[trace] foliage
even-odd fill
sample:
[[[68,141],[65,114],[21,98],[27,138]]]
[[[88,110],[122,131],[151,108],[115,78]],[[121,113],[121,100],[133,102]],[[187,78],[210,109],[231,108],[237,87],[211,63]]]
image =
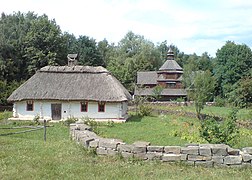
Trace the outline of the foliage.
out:
[[[71,126],[69,125],[78,121],[78,118],[72,117],[69,117],[64,121],[62,123],[67,126]]]
[[[235,84],[234,84],[231,92],[227,94],[228,100],[231,103],[235,106],[241,108],[247,107],[251,106],[252,102],[252,78],[250,77],[243,77]]]
[[[200,128],[201,137],[202,137],[208,141],[210,143],[222,143],[230,145],[234,145],[235,144],[239,134],[238,127],[236,126],[236,122],[237,118],[236,115],[238,111],[239,110],[233,109],[229,115],[229,117],[222,122],[219,122],[212,118],[210,119],[202,120],[201,123],[201,130]]]
[[[200,114],[206,102],[210,100],[213,96],[213,94],[215,86],[215,80],[212,76],[209,70],[204,72],[198,71],[200,72],[191,72],[194,74],[194,78],[188,80],[191,80],[186,82],[183,84],[187,85],[188,93],[188,97],[194,101],[197,116],[200,120]]]
[[[22,81],[20,82],[15,81],[9,82],[8,82],[5,80],[1,81],[0,79],[0,104],[2,105],[6,105],[8,104],[7,99],[15,89],[21,85]]]
[[[234,84],[243,77],[247,75],[252,67],[252,51],[246,44],[240,45],[230,41],[227,41],[225,45],[220,49],[217,51],[216,56],[214,71],[214,75],[217,81],[217,94],[221,95],[222,97],[226,97],[226,95],[234,89],[232,86]]]
[[[152,113],[152,107],[149,105],[145,104],[141,104],[139,108],[139,114],[137,115],[142,116],[150,116]]]
[[[37,115],[33,118],[33,121],[34,123],[39,125],[41,123],[39,121],[40,117],[41,116]]]
[[[214,103],[214,105],[220,107],[224,107],[226,104],[226,99],[223,98],[219,96],[216,96],[214,100],[215,105]]]
[[[99,134],[98,125],[99,127],[99,122],[95,121],[96,120],[88,117],[84,117],[80,119],[83,121],[83,122],[91,127],[92,131],[98,134]]]
[[[164,88],[160,85],[158,85],[154,87],[152,93],[152,95],[155,100],[159,100],[161,98],[161,94]]]
[[[125,87],[129,90],[133,92],[135,85],[137,72],[145,70],[154,70],[160,67],[163,61],[160,58],[160,53],[153,43],[147,40],[142,36],[133,33],[133,32],[129,31],[125,36],[118,44],[113,53],[110,52],[111,56],[108,58],[109,62],[107,67],[109,71],[111,71],[116,78],[120,80]]]

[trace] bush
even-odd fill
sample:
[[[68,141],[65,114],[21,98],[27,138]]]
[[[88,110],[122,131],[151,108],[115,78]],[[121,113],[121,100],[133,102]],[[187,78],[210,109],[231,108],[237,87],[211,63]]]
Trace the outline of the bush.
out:
[[[148,105],[140,105],[139,110],[139,115],[142,116],[150,116],[152,112],[152,107]]]
[[[83,122],[91,127],[92,131],[98,134],[99,134],[99,132],[98,127],[99,123],[93,119],[88,117],[84,117],[80,119],[83,121]]]
[[[226,104],[226,100],[225,99],[220,97],[221,96],[217,96],[216,98],[215,96],[215,104],[213,105],[220,107],[224,107]]]
[[[236,124],[237,117],[236,116],[238,110],[234,109],[229,115],[228,118],[223,121],[216,121],[215,119],[211,118],[201,121],[200,135],[206,140],[210,143],[222,143],[230,145],[234,145],[236,140],[238,139],[239,132],[237,127]]]
[[[78,118],[72,117],[68,117],[67,120],[63,121],[63,124],[67,126],[69,126],[69,125],[78,121]]]

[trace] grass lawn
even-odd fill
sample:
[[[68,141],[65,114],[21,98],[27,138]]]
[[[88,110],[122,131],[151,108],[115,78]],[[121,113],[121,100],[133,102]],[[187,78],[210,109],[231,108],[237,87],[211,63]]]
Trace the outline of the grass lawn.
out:
[[[81,147],[69,139],[69,135],[68,128],[59,124],[54,124],[54,127],[48,128],[47,142],[43,142],[43,131],[39,131],[8,136],[0,136],[0,180],[15,179],[250,179],[252,176],[252,169],[239,169],[229,168],[225,169],[197,167],[197,168],[180,164],[172,164],[157,162],[145,162],[133,160],[126,161],[119,158],[105,157],[99,157]],[[8,127],[13,125],[0,125],[0,127]],[[1,130],[1,132],[8,132],[13,130]]]
[[[231,111],[232,109],[233,108],[225,107],[207,106],[205,106],[201,113],[211,115],[223,117],[227,117]],[[192,106],[154,106],[159,109],[170,110],[174,110],[174,111],[178,110],[184,112],[182,111],[189,112],[194,112],[195,114],[195,108],[192,104]],[[239,120],[252,120],[252,109],[240,109],[238,112],[237,116]]]
[[[199,132],[200,124],[199,120],[195,118],[191,118],[183,116],[167,115],[160,115],[162,116],[144,117],[136,117],[131,118],[125,123],[116,123],[111,126],[104,124],[99,124],[97,127],[99,135],[103,137],[123,139],[122,140],[127,143],[132,143],[136,141],[146,141],[151,142],[152,145],[184,145],[187,143],[208,143],[207,141],[200,137]],[[237,143],[232,146],[234,148],[252,147],[252,129],[244,128],[239,128],[240,134],[237,138]]]
[[[122,140],[128,143],[132,143],[138,140],[141,141],[147,141],[154,145],[183,145],[190,142],[188,138],[195,136],[195,141],[197,136],[199,136],[198,131],[199,126],[199,122],[197,119],[179,116],[171,115],[162,115],[158,116],[139,117],[135,116],[131,118],[125,123],[116,123],[111,127],[105,126],[107,125],[102,126],[102,125],[98,126],[98,133],[103,137],[117,138]],[[206,143],[203,139],[196,139]]]

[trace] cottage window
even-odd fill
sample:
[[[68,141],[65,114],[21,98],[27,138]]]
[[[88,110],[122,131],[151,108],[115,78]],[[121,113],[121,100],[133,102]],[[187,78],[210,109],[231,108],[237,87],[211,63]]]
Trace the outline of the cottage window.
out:
[[[88,110],[88,102],[86,101],[82,102],[81,103],[81,112],[87,112]]]
[[[33,111],[34,106],[33,101],[27,101],[26,104],[27,102],[26,106],[26,110],[29,111]]]
[[[98,105],[98,112],[105,112],[105,102],[99,102]]]

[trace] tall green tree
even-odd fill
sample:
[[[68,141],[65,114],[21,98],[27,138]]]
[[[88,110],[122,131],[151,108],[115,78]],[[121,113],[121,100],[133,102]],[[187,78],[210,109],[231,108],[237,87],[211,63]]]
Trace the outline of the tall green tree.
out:
[[[79,37],[77,40],[77,47],[76,51],[78,52],[79,58],[79,64],[83,65],[98,66],[104,66],[104,63],[101,54],[98,50],[96,41],[92,38],[90,38],[87,36],[79,36]]]
[[[130,31],[125,36],[118,44],[118,45],[115,49],[114,53],[109,58],[109,63],[107,67],[123,84],[129,90],[133,92],[137,74],[138,71],[142,71],[155,70],[159,68],[161,63],[160,53],[156,47],[153,43],[147,40],[142,36],[135,34]]]
[[[194,102],[196,113],[198,118],[201,119],[201,112],[204,108],[205,103],[213,98],[214,94],[215,84],[215,80],[210,71],[208,70],[206,71],[199,71],[195,72],[191,71],[191,77],[193,78],[183,80],[185,85],[186,85],[187,90],[189,99],[193,100]]]
[[[252,52],[251,50],[247,45],[243,44],[241,45],[233,43],[235,42],[228,41],[222,48],[217,51],[214,69],[214,75],[217,81],[217,94],[219,94],[225,98],[227,94],[233,90],[233,85],[237,82],[243,77],[247,75],[252,67]]]

